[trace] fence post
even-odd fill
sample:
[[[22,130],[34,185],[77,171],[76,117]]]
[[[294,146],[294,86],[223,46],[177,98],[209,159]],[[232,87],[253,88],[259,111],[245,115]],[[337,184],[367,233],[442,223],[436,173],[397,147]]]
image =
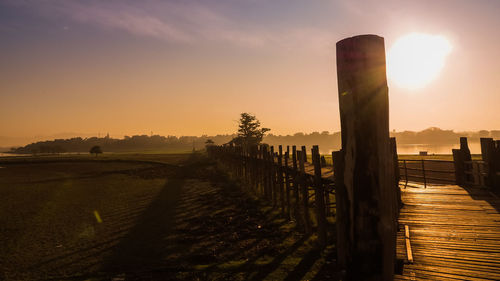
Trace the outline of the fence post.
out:
[[[396,216],[399,216],[399,211],[403,206],[402,200],[401,197],[401,191],[399,186],[400,176],[399,162],[398,159],[396,138],[391,136],[390,140],[391,151],[393,159],[394,168],[395,188],[396,195],[397,197],[398,207],[396,210]]]
[[[287,150],[285,154],[284,163],[285,180],[286,196],[286,218],[291,221],[291,212],[290,207],[291,209],[290,198],[290,191],[291,187],[290,182],[290,176],[288,162],[289,164],[289,149],[287,146]]]
[[[349,237],[352,224],[349,215],[350,203],[347,199],[348,195],[346,187],[344,183],[344,154],[342,150],[332,152],[332,158],[334,170],[334,178],[336,202],[336,211],[335,218],[336,216],[337,241],[336,245],[337,251],[337,257],[339,268],[346,269],[349,265],[348,261],[351,259],[352,254],[349,248],[353,247]]]
[[[326,224],[325,203],[324,189],[321,174],[321,165],[319,152],[319,148],[316,144],[311,150],[312,158],[312,162],[314,166],[314,179],[315,195],[316,215],[318,227],[318,243],[321,248],[325,248],[327,239]]]
[[[278,183],[277,187],[279,188],[279,194],[281,211],[284,216],[285,214],[285,208],[284,179],[283,175],[284,171],[283,166],[283,156],[282,145],[279,145],[278,164],[278,170],[277,168],[278,174],[277,179]]]
[[[497,175],[498,172],[500,172],[500,141],[497,140],[496,142],[491,138],[480,138],[481,146],[481,151],[483,160],[487,166],[487,172],[486,185],[492,189],[496,189],[500,191],[500,175]]]
[[[360,35],[337,42],[337,66],[339,109],[340,109],[343,167],[342,185],[346,192],[337,193],[337,203],[346,206],[346,212],[340,212],[346,217],[338,219],[348,221],[340,231],[346,232],[338,237],[337,245],[346,244],[345,255],[339,254],[339,263],[345,265],[347,280],[393,280],[396,257],[396,243],[397,221],[395,208],[398,208],[397,195],[394,189],[394,169],[389,136],[389,114],[388,91],[385,67],[385,54],[384,39],[375,35]]]
[[[326,167],[327,166],[325,157],[323,156],[321,156],[320,160],[321,158],[321,167]]]
[[[300,229],[302,221],[300,214],[300,210],[299,187],[299,177],[297,159],[297,150],[295,145],[293,146],[292,147],[292,164],[293,173],[292,175],[293,179],[293,183],[294,205],[294,217]]]
[[[271,193],[270,189],[271,189],[270,171],[271,167],[270,166],[269,159],[270,155],[269,154],[268,147],[264,145],[263,150],[263,164],[264,186],[264,190],[265,198],[271,202]]]
[[[271,146],[270,149],[270,167],[271,191],[271,195],[273,206],[274,207],[278,206],[277,205],[276,188],[276,170],[274,158],[275,156],[274,150],[274,146]]]
[[[303,215],[304,229],[306,234],[310,234],[311,232],[311,224],[309,210],[309,194],[306,176],[304,163],[305,163],[306,154],[306,150],[302,150],[300,154],[299,160],[300,176],[299,185],[302,192],[302,211]],[[301,147],[305,148],[305,146]]]
[[[474,177],[471,173],[473,169],[472,163],[470,163],[472,160],[471,153],[469,149],[468,144],[467,137],[460,137],[460,149],[463,157],[464,165],[463,169],[465,174],[464,178],[466,182],[474,182]]]
[[[456,184],[461,186],[465,185],[465,175],[464,166],[465,168],[464,162],[464,158],[462,150],[458,149],[452,149],[453,158],[455,173],[455,178]]]
[[[424,184],[424,188],[426,188],[426,176],[425,172],[424,159],[421,159],[421,163],[423,178]]]

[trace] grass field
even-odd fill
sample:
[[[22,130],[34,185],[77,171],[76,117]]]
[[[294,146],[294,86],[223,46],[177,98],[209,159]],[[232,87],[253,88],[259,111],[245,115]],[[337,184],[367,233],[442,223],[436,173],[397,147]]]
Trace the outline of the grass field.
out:
[[[321,253],[314,248],[315,237],[305,237],[293,230],[294,224],[284,220],[274,210],[241,189],[212,163],[200,155],[186,154],[105,154],[98,157],[79,155],[8,158],[0,159],[0,195],[3,202],[0,206],[0,280],[108,280],[112,278],[116,280],[287,280],[314,279],[321,280],[330,276],[333,268],[326,257],[331,251]]]

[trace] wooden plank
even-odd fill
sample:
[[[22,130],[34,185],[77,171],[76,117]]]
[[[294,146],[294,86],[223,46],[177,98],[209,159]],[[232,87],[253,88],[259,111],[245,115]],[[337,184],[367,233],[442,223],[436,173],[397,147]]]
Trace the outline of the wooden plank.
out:
[[[401,211],[399,220],[400,224],[405,224],[404,230],[398,233],[398,243],[402,243],[406,248],[399,246],[397,251],[406,251],[408,256],[410,250],[414,262],[406,265],[403,276],[410,278],[410,273],[415,273],[418,280],[500,280],[500,216],[498,212],[500,205],[500,201],[484,190],[469,188],[463,188],[455,185],[439,186],[429,185],[428,189],[420,188],[401,188],[404,207]],[[400,252],[397,257],[402,257]]]
[[[409,263],[413,263],[413,256],[411,247],[410,238],[409,226],[407,225],[405,225],[405,241],[406,245],[407,259]]]

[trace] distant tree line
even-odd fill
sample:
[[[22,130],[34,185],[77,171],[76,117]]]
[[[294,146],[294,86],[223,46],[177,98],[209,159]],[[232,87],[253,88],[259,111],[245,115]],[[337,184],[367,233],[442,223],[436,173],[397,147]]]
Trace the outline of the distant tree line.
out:
[[[204,149],[206,140],[211,139],[216,144],[221,144],[229,142],[235,135],[229,135],[203,136],[199,137],[193,136],[181,136],[183,137],[152,135],[153,136],[143,135],[136,135],[134,136],[126,136],[122,139],[117,139],[108,137],[100,138],[96,137],[86,138],[57,139],[49,141],[43,141],[34,143],[14,149],[10,151],[14,153],[31,154],[29,153],[38,154],[72,152],[77,152],[88,153],[90,148],[98,145],[104,152],[135,152],[150,151],[173,152],[192,151],[194,145],[194,149]]]
[[[412,131],[407,131],[399,132],[393,131],[389,134],[396,138],[398,145],[424,144],[441,145],[458,145],[460,137],[468,137],[470,142],[478,142],[481,137],[490,137],[496,139],[500,139],[500,130],[490,130],[492,131],[483,130],[472,132],[455,132],[452,130],[443,130],[436,127],[432,127],[418,132]],[[269,134],[265,136],[263,141],[270,145],[295,145],[300,146],[304,145],[310,147],[317,144],[322,149],[321,153],[328,153],[341,148],[341,136],[340,132],[331,133],[327,131],[321,132],[314,132],[307,134],[299,132],[292,135],[277,135]]]
[[[228,135],[204,136],[181,136],[183,137],[154,135],[152,136],[144,135],[126,136],[122,139],[116,139],[107,137],[101,138],[94,137],[85,138],[58,139],[50,141],[45,141],[33,143],[25,146],[13,149],[12,152],[17,153],[52,153],[75,152],[88,153],[90,148],[94,146],[99,146],[104,152],[127,152],[156,151],[169,152],[192,151],[193,145],[197,149],[203,149],[207,143],[208,140],[213,141],[208,143],[218,145],[230,142],[231,140],[247,142],[255,139],[241,139],[241,135],[236,134]],[[500,130],[469,132],[455,132],[451,130],[444,130],[434,127],[418,132],[413,131],[391,132],[391,136],[396,136],[398,144],[424,144],[453,145],[459,143],[459,137],[464,136],[469,137],[470,142],[478,142],[480,137],[491,137],[495,139],[500,139]],[[309,148],[313,145],[319,145],[320,149],[330,150],[320,152],[327,153],[332,150],[338,150],[341,145],[340,132],[331,133],[327,131],[322,132],[313,132],[308,134],[299,132],[292,135],[278,135],[268,134],[263,137],[263,142],[272,145],[295,145],[300,146],[305,145]]]

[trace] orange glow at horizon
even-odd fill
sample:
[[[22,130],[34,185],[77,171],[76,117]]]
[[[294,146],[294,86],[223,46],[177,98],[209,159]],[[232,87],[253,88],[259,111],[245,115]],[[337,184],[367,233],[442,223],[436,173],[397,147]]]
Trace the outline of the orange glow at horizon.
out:
[[[145,3],[130,0],[116,1],[19,1],[0,1],[0,147],[25,143],[35,137],[109,135],[116,137],[139,134],[182,135],[203,135],[230,134],[237,131],[237,120],[241,112],[254,113],[264,126],[272,129],[270,133],[280,135],[340,130],[335,50],[335,43],[345,38],[362,34],[375,34],[385,38],[390,106],[390,129],[419,131],[431,127],[459,131],[500,130],[500,73],[498,69],[500,41],[498,34],[500,1],[474,1],[456,0],[424,1],[353,1],[349,0],[319,1],[266,1],[232,1],[220,0],[190,1],[152,0]]]

